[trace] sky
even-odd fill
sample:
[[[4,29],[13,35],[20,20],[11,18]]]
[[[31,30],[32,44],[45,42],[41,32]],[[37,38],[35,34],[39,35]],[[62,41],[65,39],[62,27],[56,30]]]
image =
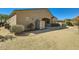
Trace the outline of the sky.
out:
[[[70,19],[75,18],[73,17],[79,16],[79,8],[48,8],[52,15],[53,15],[59,19],[59,20]],[[10,15],[12,11],[17,9],[17,8],[0,8],[0,14],[5,14]],[[18,8],[18,10],[19,9],[21,8]],[[22,7],[21,9],[23,9]]]

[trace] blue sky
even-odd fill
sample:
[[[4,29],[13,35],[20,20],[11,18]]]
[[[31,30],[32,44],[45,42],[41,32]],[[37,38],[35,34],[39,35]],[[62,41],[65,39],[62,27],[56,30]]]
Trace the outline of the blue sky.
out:
[[[79,16],[79,8],[49,8],[49,9],[52,14],[52,15],[56,16],[59,20],[62,20],[68,18],[69,19],[73,18],[77,16]],[[18,8],[16,8],[0,8],[0,14],[8,14],[8,15],[14,10]],[[23,9],[22,7],[21,9]],[[19,9],[20,9],[20,8],[19,7]]]

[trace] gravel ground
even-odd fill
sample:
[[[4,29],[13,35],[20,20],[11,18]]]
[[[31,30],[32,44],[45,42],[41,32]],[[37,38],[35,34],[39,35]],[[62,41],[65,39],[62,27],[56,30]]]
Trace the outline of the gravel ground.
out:
[[[70,27],[72,28],[57,30],[53,30],[55,31],[51,30],[47,31],[43,30],[36,31],[28,33],[25,33],[29,35],[17,36],[15,36],[17,37],[12,40],[7,40],[3,42],[0,42],[0,49],[3,50],[78,50],[79,48],[79,33],[77,32],[77,28],[75,27]],[[5,34],[9,33],[8,29],[7,32],[5,29],[1,31],[0,29],[0,36],[2,32],[2,36],[3,35],[5,35],[3,33],[7,33]]]

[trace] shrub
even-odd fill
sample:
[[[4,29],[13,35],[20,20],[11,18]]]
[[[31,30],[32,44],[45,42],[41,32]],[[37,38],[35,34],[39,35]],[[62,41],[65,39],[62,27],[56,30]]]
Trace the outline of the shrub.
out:
[[[57,23],[56,23],[51,24],[52,27],[56,27],[61,25]]]
[[[0,42],[3,42],[4,40],[4,36],[0,35]]]
[[[5,28],[8,29],[10,29],[10,25],[9,24],[5,24]]]
[[[0,22],[0,27],[4,26],[4,23],[2,22]]]
[[[62,24],[62,28],[66,28],[67,24]]]
[[[66,22],[66,23],[68,26],[72,26],[74,25],[70,22]]]
[[[9,40],[8,39],[12,40],[13,38],[17,38],[12,35],[5,35],[5,40]]]
[[[26,27],[30,29],[28,30],[33,30],[34,29],[34,25],[35,24],[31,23]]]
[[[23,25],[15,25],[11,27],[10,30],[10,31],[16,33],[14,34],[18,34],[24,31],[25,29]]]

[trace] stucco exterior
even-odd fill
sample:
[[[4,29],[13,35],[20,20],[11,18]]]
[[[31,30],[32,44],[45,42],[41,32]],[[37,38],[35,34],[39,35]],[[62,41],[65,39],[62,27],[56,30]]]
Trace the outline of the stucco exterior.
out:
[[[17,24],[16,21],[17,23],[16,19],[16,15],[12,16],[12,17],[8,19],[7,23],[11,25],[12,26]]]
[[[44,9],[40,8],[42,9],[38,9],[26,10],[18,10],[14,11],[14,16],[12,16],[9,20],[10,25],[16,25],[16,24],[20,25],[24,25],[27,30],[27,26],[31,23],[35,24],[34,25],[34,29],[36,24],[35,23],[36,20],[38,20],[41,22],[40,24],[39,26],[42,26],[41,24],[44,23],[45,23],[42,19],[44,18],[48,18],[49,22],[49,23],[53,23],[51,18],[52,16],[50,12],[49,12],[47,8],[42,8]],[[40,28],[46,28],[44,27],[46,25],[44,24],[43,24],[43,27]],[[43,21],[42,23],[41,21]]]

